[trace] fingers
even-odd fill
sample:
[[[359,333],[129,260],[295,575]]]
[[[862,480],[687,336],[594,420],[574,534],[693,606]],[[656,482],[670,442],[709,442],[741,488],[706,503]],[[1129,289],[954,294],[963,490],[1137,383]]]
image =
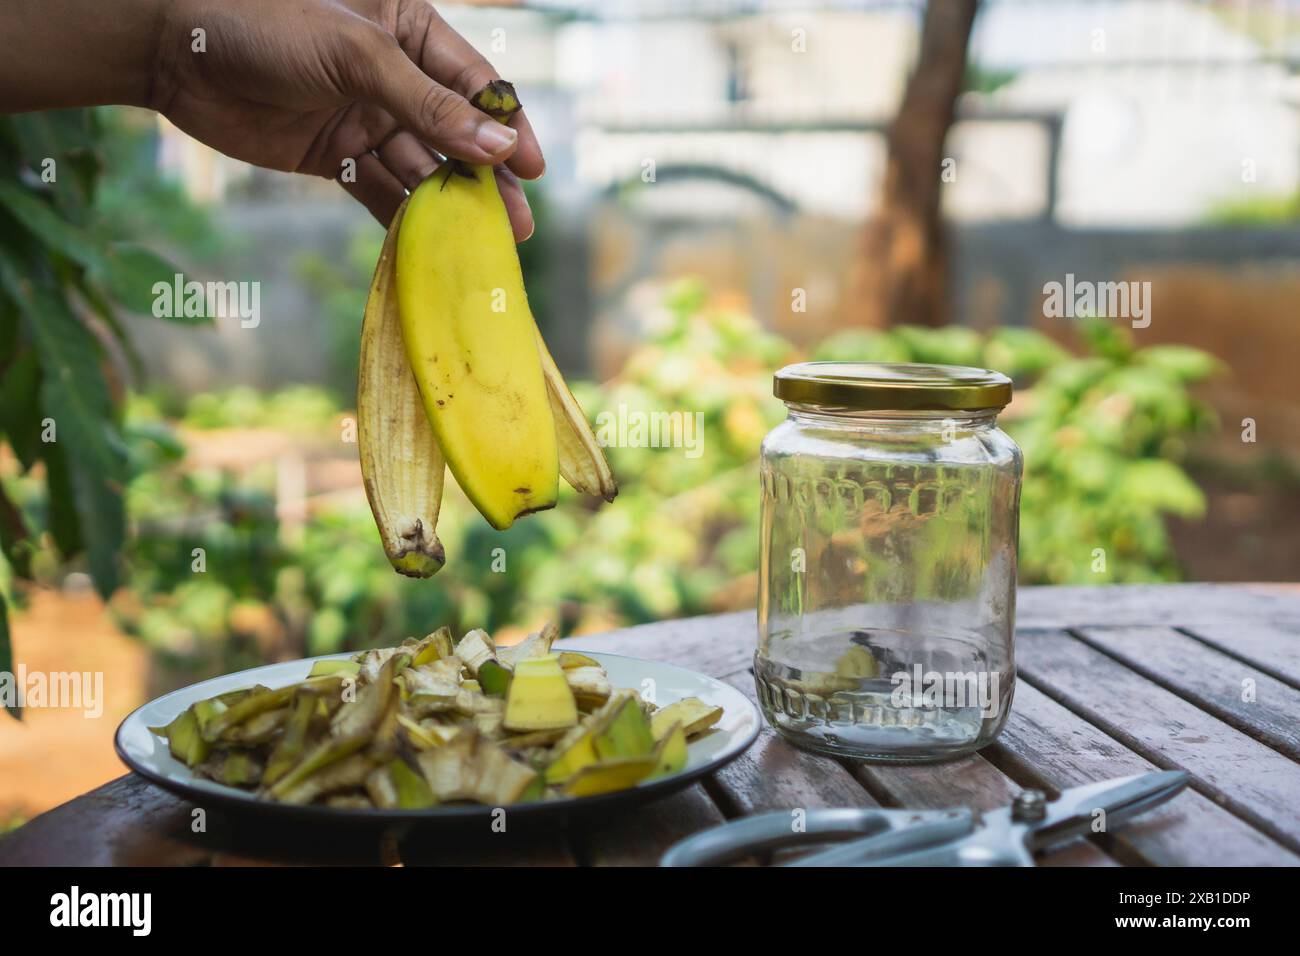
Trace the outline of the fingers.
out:
[[[503,126],[476,109],[462,96],[430,78],[408,58],[390,34],[376,28],[361,34],[359,58],[353,62],[352,94],[376,103],[392,114],[402,126],[444,154],[476,164],[496,165],[507,160],[516,150],[518,135],[515,129]]]
[[[530,238],[534,231],[535,225],[531,209],[518,177],[512,172],[504,167],[496,167],[494,171],[497,179],[499,190],[511,222],[513,233],[517,244]]]
[[[430,21],[422,32],[422,44],[416,60],[433,79],[468,99],[500,75],[469,42],[462,37],[433,10],[429,8]],[[518,147],[506,164],[516,174],[527,179],[536,179],[544,173],[545,163],[539,143],[526,116],[521,111],[511,118],[510,126],[518,132]]]
[[[357,200],[386,228],[402,202],[406,197],[406,191],[401,181],[374,155],[367,152],[357,157],[355,181],[339,180],[344,189]]]
[[[377,148],[376,153],[382,163],[407,190],[413,190],[439,167],[440,159],[407,130],[399,130]]]
[[[396,132],[375,150],[379,161],[391,179],[407,190],[413,190],[437,170],[440,159],[406,130]],[[534,222],[529,204],[518,178],[505,167],[494,167],[500,192],[511,222],[515,242],[521,242],[529,238],[534,230]],[[391,182],[385,182],[379,199],[385,209],[391,201]],[[362,162],[358,160],[358,175],[360,179]]]

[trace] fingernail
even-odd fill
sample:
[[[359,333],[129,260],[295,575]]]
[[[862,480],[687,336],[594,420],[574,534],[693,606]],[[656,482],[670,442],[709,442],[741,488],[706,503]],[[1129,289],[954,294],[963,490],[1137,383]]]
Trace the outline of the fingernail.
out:
[[[493,156],[500,154],[514,145],[517,139],[517,134],[514,129],[500,124],[493,120],[488,120],[479,125],[475,135],[476,145]]]

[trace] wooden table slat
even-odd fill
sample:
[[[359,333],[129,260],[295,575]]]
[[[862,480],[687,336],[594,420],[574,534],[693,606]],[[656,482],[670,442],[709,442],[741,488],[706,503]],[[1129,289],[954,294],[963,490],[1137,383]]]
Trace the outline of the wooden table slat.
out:
[[[1300,849],[1300,807],[1295,798],[1300,791],[1300,765],[1152,682],[1063,631],[1030,631],[1018,634],[1017,652],[1021,675],[1056,700],[1162,768],[1184,768],[1196,778],[1195,786],[1292,850]]]
[[[1153,771],[1159,767],[1022,680],[1017,686],[1012,712],[1006,727],[994,745],[982,752],[1014,778],[1052,792],[1116,777]],[[1172,800],[1109,832],[1104,841],[1125,862],[1155,865],[1212,865],[1233,866],[1298,865],[1300,858],[1202,794],[1188,788]]]
[[[1300,760],[1300,690],[1169,627],[1141,627],[1137,628],[1083,628],[1072,631],[1084,641],[1238,729],[1288,755],[1292,760]]]
[[[1295,687],[1300,687],[1300,621],[1240,620],[1229,623],[1210,620],[1193,619],[1183,629],[1196,639],[1241,660],[1266,673]]]

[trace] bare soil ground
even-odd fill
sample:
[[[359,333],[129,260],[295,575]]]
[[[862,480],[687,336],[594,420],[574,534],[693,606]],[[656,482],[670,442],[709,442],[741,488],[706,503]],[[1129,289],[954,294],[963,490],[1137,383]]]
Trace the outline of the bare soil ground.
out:
[[[12,625],[15,660],[24,664],[29,672],[90,672],[103,674],[103,712],[96,718],[87,717],[81,709],[27,708],[20,723],[0,713],[0,831],[8,823],[29,818],[126,772],[113,750],[113,736],[119,722],[145,699],[149,668],[148,655],[143,647],[115,630],[95,595],[38,590],[31,592],[27,607],[13,615]]]

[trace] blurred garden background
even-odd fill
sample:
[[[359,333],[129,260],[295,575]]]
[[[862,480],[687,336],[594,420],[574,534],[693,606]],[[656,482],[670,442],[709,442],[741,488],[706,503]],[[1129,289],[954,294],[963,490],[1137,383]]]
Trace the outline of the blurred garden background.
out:
[[[770,2],[546,2],[438,5],[446,18],[516,84],[549,159],[545,179],[528,187],[539,230],[521,249],[533,311],[588,414],[626,409],[703,414],[702,455],[671,448],[609,448],[621,495],[601,508],[565,490],[561,507],[493,532],[450,483],[440,529],[449,563],[432,581],[408,581],[389,570],[365,501],[352,428],[360,316],[383,230],[332,183],[253,169],[208,150],[146,112],[115,108],[0,118],[0,581],[0,669],[104,671],[105,716],[47,710],[0,722],[0,829],[120,773],[110,739],[119,718],[148,697],[205,676],[275,660],[396,642],[443,624],[516,636],[552,617],[570,634],[755,604],[758,442],[784,411],[771,394],[772,371],[801,358],[938,362],[995,367],[1017,380],[1004,425],[1026,450],[1020,580],[1046,584],[1300,579],[1300,397],[1295,370],[1300,270],[1300,2],[999,0]],[[180,272],[188,279],[260,283],[261,322],[154,319],[152,284]],[[1150,326],[1134,329],[1124,316],[1047,317],[1043,285],[1067,279],[1150,282]]]

